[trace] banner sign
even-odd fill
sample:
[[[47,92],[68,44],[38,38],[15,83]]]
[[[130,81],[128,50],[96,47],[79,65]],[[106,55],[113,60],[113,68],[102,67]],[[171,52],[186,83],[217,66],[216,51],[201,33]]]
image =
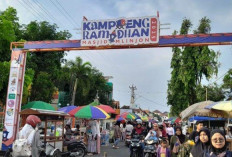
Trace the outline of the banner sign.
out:
[[[117,45],[136,45],[151,44],[158,43],[159,41],[159,19],[156,17],[141,17],[139,18],[124,18],[109,20],[86,21],[82,21],[82,35],[81,46],[96,46]]]
[[[26,53],[23,53],[20,49],[12,50],[11,61],[8,88],[6,104],[5,118],[3,131],[2,146],[2,150],[7,150],[7,149],[12,147],[13,142],[15,139],[18,127],[19,121],[19,116],[18,114],[21,108],[22,91],[24,78],[24,74],[26,57]]]

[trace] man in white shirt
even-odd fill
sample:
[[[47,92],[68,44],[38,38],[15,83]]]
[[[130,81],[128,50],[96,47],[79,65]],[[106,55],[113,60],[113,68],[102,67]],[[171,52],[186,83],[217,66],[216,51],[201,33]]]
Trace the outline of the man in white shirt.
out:
[[[132,133],[133,128],[134,128],[130,121],[128,121],[126,127],[126,132],[128,132]]]

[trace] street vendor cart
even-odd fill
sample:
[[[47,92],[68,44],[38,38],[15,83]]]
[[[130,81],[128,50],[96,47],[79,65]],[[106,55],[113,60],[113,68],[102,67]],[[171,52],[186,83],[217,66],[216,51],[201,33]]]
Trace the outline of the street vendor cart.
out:
[[[34,115],[38,116],[41,120],[42,121],[41,128],[42,128],[41,137],[44,143],[51,145],[55,148],[57,149],[55,150],[63,151],[64,131],[64,123],[65,117],[69,116],[68,114],[60,111],[43,110],[39,109],[35,109],[31,108],[32,109],[25,109],[20,112],[21,119],[20,123],[22,124],[19,126],[23,127],[24,126],[26,122],[26,118],[30,115]]]

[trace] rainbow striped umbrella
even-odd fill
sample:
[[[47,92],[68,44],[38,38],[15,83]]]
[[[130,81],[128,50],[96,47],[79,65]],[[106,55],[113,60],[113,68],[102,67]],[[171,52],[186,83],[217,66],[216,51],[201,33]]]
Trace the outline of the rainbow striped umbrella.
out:
[[[74,105],[70,106],[63,107],[59,109],[58,110],[58,111],[62,111],[63,112],[68,113],[72,110],[78,107],[76,106],[72,106]]]
[[[110,115],[108,114],[103,110],[95,106],[88,105],[81,108],[81,109],[74,114],[74,116],[78,118],[93,119],[106,119],[110,118]]]
[[[135,116],[135,119],[140,119],[142,118],[138,115],[134,113],[130,113],[134,116]]]
[[[149,120],[147,116],[142,116],[141,120],[142,118],[142,121],[148,121]]]
[[[78,106],[67,113],[69,114],[69,115],[73,117],[74,117],[74,116],[78,111],[84,107],[85,106]]]
[[[120,115],[117,115],[115,119],[117,121],[125,121],[127,120]]]
[[[136,119],[136,117],[130,113],[126,112],[125,112],[121,114],[122,117],[126,119],[131,119],[132,120]]]

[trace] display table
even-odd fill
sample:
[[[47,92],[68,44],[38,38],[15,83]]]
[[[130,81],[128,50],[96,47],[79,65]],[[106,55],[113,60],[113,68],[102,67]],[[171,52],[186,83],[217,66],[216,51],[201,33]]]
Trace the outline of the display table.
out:
[[[228,147],[231,152],[232,150],[232,139],[228,139],[226,140],[228,143]]]

